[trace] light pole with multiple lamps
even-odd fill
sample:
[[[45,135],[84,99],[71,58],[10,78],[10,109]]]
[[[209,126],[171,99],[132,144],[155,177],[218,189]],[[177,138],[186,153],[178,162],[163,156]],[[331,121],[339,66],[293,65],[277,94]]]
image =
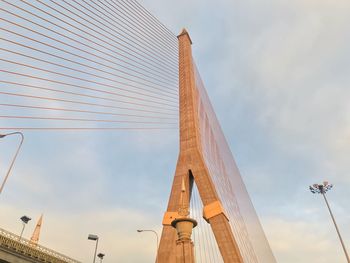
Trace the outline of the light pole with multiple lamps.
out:
[[[19,237],[19,241],[21,240],[26,224],[32,219],[25,215],[20,218],[22,222],[23,225],[20,236]]]
[[[24,140],[24,136],[23,133],[19,132],[11,132],[13,133],[4,134],[0,134],[0,139],[8,136],[15,135],[20,135],[21,139],[20,143],[19,144],[15,154],[12,160],[9,168],[2,183],[0,187],[0,194],[2,193],[3,189],[8,178],[13,167],[15,161],[22,145]]]
[[[89,234],[88,236],[88,240],[91,240],[96,241],[95,249],[94,254],[93,263],[95,263],[96,258],[96,254],[97,250],[99,237],[98,236],[93,234]]]
[[[157,241],[156,246],[156,263],[158,262],[158,260],[157,256],[158,250],[159,238],[157,232],[153,230],[147,230],[149,229],[143,230],[141,229],[136,231],[140,233],[143,232],[153,232],[156,236],[156,243]]]
[[[323,184],[314,184],[311,186],[309,186],[310,191],[314,194],[320,194],[322,195],[324,199],[331,217],[335,227],[342,246],[344,252],[348,263],[350,263],[350,260],[347,252],[342,238],[339,230],[334,217],[327,199],[325,193],[331,189],[332,189],[333,185],[325,181]]]

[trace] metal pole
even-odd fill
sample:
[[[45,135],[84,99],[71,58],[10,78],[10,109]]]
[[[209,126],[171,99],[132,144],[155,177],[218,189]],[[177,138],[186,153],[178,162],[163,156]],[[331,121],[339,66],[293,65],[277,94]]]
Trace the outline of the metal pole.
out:
[[[159,240],[158,233],[156,231],[152,230],[136,230],[139,232],[153,232],[156,236],[156,243],[157,241],[156,246],[156,263],[158,263],[158,256],[157,258],[158,252]]]
[[[156,263],[158,263],[158,250],[159,238],[157,232],[156,232],[152,230],[150,231],[154,233],[155,233],[156,237],[156,243],[157,241],[156,246]]]
[[[350,263],[350,260],[347,252],[342,238],[337,225],[334,217],[329,204],[324,192],[323,191],[321,192],[323,196],[325,201],[330,214],[335,227],[339,238],[344,252],[348,263]]]
[[[26,224],[23,222],[23,225],[21,233],[19,238],[19,242],[21,240],[24,230]]]
[[[9,168],[4,179],[0,188],[0,195],[2,192],[4,187],[7,180],[9,176],[15,161],[22,145],[24,140],[24,136],[23,133],[19,132],[12,132],[14,133],[4,134],[6,135],[1,135],[1,137],[10,136],[8,135],[13,135],[17,134],[21,136],[21,140],[16,152],[13,158]]]
[[[100,239],[97,239],[96,242],[95,250],[94,254],[94,258],[93,263],[95,263],[96,255],[98,244],[98,240]]]

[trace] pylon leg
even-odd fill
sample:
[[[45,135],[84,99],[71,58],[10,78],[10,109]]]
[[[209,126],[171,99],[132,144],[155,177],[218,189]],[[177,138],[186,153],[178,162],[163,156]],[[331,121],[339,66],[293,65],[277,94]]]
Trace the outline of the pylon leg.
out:
[[[163,228],[158,251],[158,263],[176,263],[176,246],[177,234],[175,229],[171,226],[171,222],[175,219],[179,217],[178,212],[180,201],[180,197],[182,181],[184,178],[187,189],[191,189],[188,169],[186,169],[185,162],[185,158],[180,155],[178,161],[170,195],[167,211],[164,216],[163,223]],[[189,205],[189,195],[186,201]]]
[[[225,263],[244,263],[240,253],[239,249],[235,240],[230,226],[227,217],[221,214],[209,219],[209,221],[217,243],[223,259]]]
[[[236,241],[233,234],[231,227],[227,218],[223,210],[221,211],[217,211],[217,214],[212,217],[208,218],[211,228],[213,232],[220,251],[223,259],[225,263],[243,263],[243,259],[241,255]],[[191,171],[201,199],[204,206],[217,202],[220,204],[221,202],[214,187],[207,168],[200,154],[196,153],[195,164]]]

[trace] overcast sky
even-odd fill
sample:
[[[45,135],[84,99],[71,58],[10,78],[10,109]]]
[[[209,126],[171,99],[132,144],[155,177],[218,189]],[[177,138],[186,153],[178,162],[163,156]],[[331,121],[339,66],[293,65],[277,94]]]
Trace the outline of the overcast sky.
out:
[[[347,86],[350,80],[350,15],[350,2],[345,0],[295,0],[195,1],[139,0],[142,4],[176,34],[184,27],[188,29],[193,42],[193,53],[210,97],[277,261],[283,263],[346,262],[333,226],[321,196],[312,195],[307,188],[311,184],[328,180],[335,185],[328,197],[346,245],[350,247],[349,157],[350,153],[350,90]],[[86,239],[89,232],[100,235],[99,251],[106,253],[105,262],[153,262],[155,240],[150,233],[137,234],[136,229],[145,228],[161,231],[161,221],[166,207],[178,153],[178,135],[175,131],[120,132],[44,133],[27,131],[24,145],[0,202],[0,227],[16,233],[22,228],[18,218],[24,214],[33,217],[24,234],[29,238],[40,215],[44,214],[42,234],[40,243],[84,262],[91,261],[94,244]],[[16,144],[16,137],[0,142],[0,172],[4,174]]]

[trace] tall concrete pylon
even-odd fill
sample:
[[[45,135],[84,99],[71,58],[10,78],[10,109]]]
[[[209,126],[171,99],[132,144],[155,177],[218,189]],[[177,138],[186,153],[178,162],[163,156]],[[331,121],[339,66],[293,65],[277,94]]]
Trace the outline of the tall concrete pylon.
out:
[[[172,225],[180,219],[185,217],[181,212],[181,207],[190,207],[192,185],[196,184],[203,206],[203,217],[210,225],[221,254],[224,263],[273,263],[275,260],[261,227],[242,180],[236,167],[233,158],[211,106],[205,91],[201,91],[198,86],[202,85],[201,81],[192,58],[191,39],[187,31],[184,28],[178,36],[179,50],[179,83],[180,137],[180,150],[175,173],[167,209],[163,219],[163,229],[157,256],[157,263],[183,263],[192,262],[193,258],[180,256],[181,251],[176,249],[179,239],[176,231]],[[228,156],[229,162],[219,154],[220,143],[225,144],[223,148],[224,154]],[[184,200],[182,189],[184,183],[188,190]],[[219,138],[215,138],[214,133],[219,133]],[[206,112],[207,105],[212,112]],[[215,119],[211,124],[208,119]],[[212,165],[208,159],[213,158]],[[230,178],[230,172],[234,178]],[[189,246],[189,254],[192,253]]]
[[[223,258],[225,262],[243,262],[241,255],[234,238],[226,216],[222,208],[222,206],[210,177],[201,153],[201,145],[199,135],[199,127],[196,100],[193,99],[196,95],[194,74],[194,70],[192,60],[191,40],[188,32],[184,29],[178,37],[179,43],[180,109],[180,151],[167,211],[164,216],[163,223],[163,230],[158,255],[158,263],[169,263],[176,262],[176,232],[171,226],[171,222],[175,219],[182,217],[178,213],[180,204],[181,182],[182,178],[185,178],[185,183],[190,190],[193,179],[198,188],[204,206],[204,210],[207,211],[206,218],[211,225]],[[189,207],[190,195],[189,194],[186,201]]]

